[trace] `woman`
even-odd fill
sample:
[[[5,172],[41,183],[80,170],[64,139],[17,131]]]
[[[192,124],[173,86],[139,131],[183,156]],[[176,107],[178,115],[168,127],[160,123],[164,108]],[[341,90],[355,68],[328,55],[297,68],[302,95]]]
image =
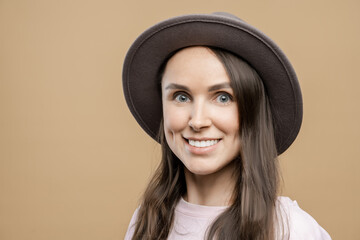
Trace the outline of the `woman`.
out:
[[[329,235],[316,222],[312,217],[299,208],[296,203],[287,198],[277,196],[279,178],[277,156],[286,150],[294,140],[300,128],[302,117],[302,99],[297,79],[293,69],[286,57],[274,43],[262,33],[234,16],[224,13],[205,15],[187,15],[167,20],[145,31],[131,47],[125,60],[123,74],[124,92],[129,107],[135,118],[147,133],[162,144],[162,160],[144,194],[141,205],[134,214],[124,239],[330,239]]]

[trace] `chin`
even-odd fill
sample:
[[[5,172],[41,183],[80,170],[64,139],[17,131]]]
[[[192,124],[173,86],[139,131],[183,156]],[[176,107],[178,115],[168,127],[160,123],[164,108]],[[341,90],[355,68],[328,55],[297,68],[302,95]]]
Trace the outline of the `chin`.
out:
[[[185,166],[185,167],[188,171],[189,172],[195,175],[198,175],[203,176],[212,174],[220,170],[211,166],[205,166],[202,164],[199,165],[195,166]]]

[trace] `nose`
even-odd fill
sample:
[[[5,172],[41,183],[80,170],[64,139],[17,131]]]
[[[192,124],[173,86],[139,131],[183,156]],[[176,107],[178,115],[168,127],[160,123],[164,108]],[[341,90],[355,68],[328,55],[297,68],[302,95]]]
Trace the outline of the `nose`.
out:
[[[207,105],[203,102],[199,101],[200,102],[196,102],[193,104],[192,111],[188,124],[193,131],[198,132],[207,127],[211,126],[212,122],[208,112],[205,105]]]

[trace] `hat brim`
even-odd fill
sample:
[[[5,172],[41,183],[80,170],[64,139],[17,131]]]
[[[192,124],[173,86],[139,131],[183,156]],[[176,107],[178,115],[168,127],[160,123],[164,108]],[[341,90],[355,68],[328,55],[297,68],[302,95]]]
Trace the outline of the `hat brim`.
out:
[[[124,62],[123,71],[123,88],[128,107],[139,124],[150,136],[156,140],[162,116],[162,107],[159,71],[164,62],[170,54],[182,48],[193,46],[210,46],[224,49],[239,56],[250,64],[257,72],[262,80],[269,99],[272,112],[275,132],[275,137],[278,154],[283,153],[294,141],[300,129],[302,118],[302,99],[300,87],[294,70],[287,58],[276,44],[263,33],[241,20],[236,18],[217,14],[210,14],[206,15],[186,15],[169,19],[151,27],[140,35],[129,49]]]

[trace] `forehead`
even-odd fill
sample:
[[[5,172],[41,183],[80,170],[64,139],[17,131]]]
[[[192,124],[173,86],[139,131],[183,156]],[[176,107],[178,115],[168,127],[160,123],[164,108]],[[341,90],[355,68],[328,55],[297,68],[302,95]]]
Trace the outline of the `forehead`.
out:
[[[225,69],[222,63],[215,54],[208,48],[199,46],[182,49],[169,59],[166,65],[161,83],[166,84],[167,82],[178,83],[192,83],[203,84],[207,85],[216,84],[220,82],[230,82]]]

